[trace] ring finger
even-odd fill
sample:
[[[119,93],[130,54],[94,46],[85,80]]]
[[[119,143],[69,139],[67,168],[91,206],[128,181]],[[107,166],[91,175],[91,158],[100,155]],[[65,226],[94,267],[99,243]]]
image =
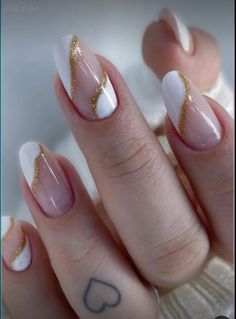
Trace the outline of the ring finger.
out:
[[[98,314],[102,319],[111,318],[158,318],[158,309],[154,292],[151,287],[143,284],[132,269],[128,261],[119,250],[114,241],[97,216],[93,205],[81,183],[75,170],[65,159],[57,157],[44,147],[34,142],[29,142],[22,147],[20,153],[20,159],[23,171],[32,192],[24,181],[23,186],[24,195],[43,241],[47,249],[52,266],[66,297],[74,310],[83,319],[97,318]]]

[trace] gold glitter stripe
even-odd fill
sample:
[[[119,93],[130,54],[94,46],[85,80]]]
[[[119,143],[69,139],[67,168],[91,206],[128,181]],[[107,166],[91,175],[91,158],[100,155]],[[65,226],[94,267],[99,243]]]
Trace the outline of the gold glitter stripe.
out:
[[[185,132],[185,125],[186,115],[188,107],[187,103],[189,99],[190,93],[190,85],[187,78],[184,74],[179,72],[179,76],[181,79],[185,87],[185,94],[184,101],[181,108],[180,112],[179,121],[179,131],[181,136],[184,136]]]
[[[71,41],[70,52],[70,61],[71,79],[71,98],[73,102],[75,98],[75,94],[77,86],[76,69],[77,60],[79,51],[78,48],[79,44],[79,40],[77,36],[73,36]]]
[[[22,228],[22,238],[19,245],[12,256],[10,258],[10,263],[12,268],[13,268],[13,264],[16,259],[20,254],[21,256],[21,254],[24,249],[25,248],[27,239],[25,231]]]
[[[2,239],[2,243],[5,244],[9,237],[9,236],[13,229],[15,224],[15,222],[14,218],[10,218],[10,225],[6,233],[3,237]]]
[[[39,143],[40,150],[39,155],[35,158],[34,165],[34,176],[31,186],[32,191],[35,195],[35,188],[37,184],[39,181],[39,168],[40,160],[43,158],[44,152],[43,146],[40,144]]]
[[[91,102],[91,107],[92,115],[97,117],[97,102],[99,97],[102,93],[105,87],[107,82],[107,78],[108,78],[106,73],[107,72],[103,71],[102,79],[101,83],[97,88],[95,92],[95,95],[92,97]]]

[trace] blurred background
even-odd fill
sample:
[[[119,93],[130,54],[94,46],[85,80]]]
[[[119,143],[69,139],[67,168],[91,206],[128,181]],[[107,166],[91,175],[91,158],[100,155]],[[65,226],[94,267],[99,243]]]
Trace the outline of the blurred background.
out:
[[[117,1],[113,0],[45,0],[17,1],[3,0],[1,4],[2,8],[2,115],[3,203],[3,210],[4,214],[16,215],[21,199],[19,184],[20,171],[18,159],[18,151],[22,143],[31,140],[39,141],[54,149],[69,133],[64,117],[58,107],[53,87],[55,68],[53,57],[53,48],[56,41],[62,36],[68,34],[77,34],[86,41],[92,50],[105,56],[117,66],[127,81],[145,115],[150,123],[159,111],[153,107],[154,101],[159,98],[158,81],[143,63],[141,52],[141,43],[144,30],[150,22],[157,19],[159,12],[164,6],[171,9],[184,20],[187,25],[199,27],[209,32],[217,38],[221,50],[222,60],[222,70],[229,85],[233,88],[233,78],[234,62],[233,58],[234,36],[234,0],[219,1],[211,0],[121,0]],[[150,107],[153,111],[150,117]]]

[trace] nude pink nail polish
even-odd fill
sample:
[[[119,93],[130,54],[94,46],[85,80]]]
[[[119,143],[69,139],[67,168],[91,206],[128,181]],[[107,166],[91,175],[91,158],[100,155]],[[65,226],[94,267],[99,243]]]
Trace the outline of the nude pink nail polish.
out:
[[[44,146],[35,142],[28,142],[21,147],[19,154],[20,161],[23,172],[28,184],[40,206],[49,217],[58,217],[69,211],[73,205],[74,201],[74,196],[71,187],[63,170],[58,162],[50,151]]]
[[[96,120],[103,119],[110,116],[113,113],[117,106],[117,98],[112,84],[106,71],[101,63],[98,59],[95,54],[93,54],[81,39],[74,35],[75,36],[67,36],[61,39],[55,49],[55,60],[58,73],[66,91],[81,115],[88,120]]]
[[[222,134],[222,128],[215,114],[205,98],[191,81],[183,74],[177,71],[171,71],[166,74],[162,82],[162,96],[167,109],[168,114],[174,125],[184,141],[190,148],[198,150],[209,150],[220,142]]]

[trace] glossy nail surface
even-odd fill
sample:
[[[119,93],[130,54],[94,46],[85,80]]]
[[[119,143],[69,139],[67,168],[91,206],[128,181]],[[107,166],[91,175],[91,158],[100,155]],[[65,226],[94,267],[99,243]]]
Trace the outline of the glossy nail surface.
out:
[[[37,201],[48,217],[58,217],[69,211],[73,204],[74,200],[74,196],[71,187],[68,182],[65,174],[57,160],[55,159],[53,154],[44,146],[36,142],[28,142],[21,147],[19,154],[20,161],[23,173]]]
[[[20,222],[9,216],[3,216],[1,219],[2,231],[1,235],[2,245],[2,257],[7,267],[15,271],[22,271],[26,269],[30,265],[31,261],[31,250],[29,240],[27,234],[21,226]]]
[[[174,32],[176,40],[177,40],[183,49],[183,50],[187,52],[191,52],[192,48],[192,37],[188,29],[180,19],[170,10],[166,8],[165,8],[160,12],[159,19],[160,20],[165,21],[172,30]]]
[[[218,144],[221,138],[222,132],[221,126],[215,114],[205,98],[191,81],[183,74],[177,71],[171,71],[164,76],[162,83],[162,96],[169,116],[182,138],[190,148],[200,150],[206,150],[211,148]]]
[[[55,49],[55,60],[58,73],[63,84],[69,96],[81,115],[88,120],[96,120],[105,118],[111,115],[117,107],[117,98],[111,82],[105,70],[97,58],[88,48],[81,39],[76,36],[66,36],[59,42]]]

